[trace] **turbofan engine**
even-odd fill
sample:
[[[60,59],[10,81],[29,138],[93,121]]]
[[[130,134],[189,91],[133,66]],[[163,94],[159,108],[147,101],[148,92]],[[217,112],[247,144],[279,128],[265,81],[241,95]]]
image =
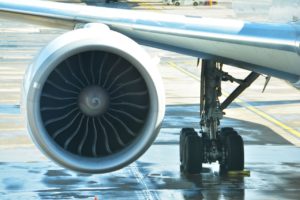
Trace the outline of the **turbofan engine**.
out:
[[[57,163],[65,167],[79,172],[96,173],[110,172],[121,168],[131,163],[144,153],[156,138],[164,115],[164,93],[159,73],[146,52],[137,44],[127,37],[111,30],[103,24],[103,27],[77,29],[64,34],[55,39],[44,48],[29,67],[25,77],[23,101],[29,133],[37,146],[49,157]]]

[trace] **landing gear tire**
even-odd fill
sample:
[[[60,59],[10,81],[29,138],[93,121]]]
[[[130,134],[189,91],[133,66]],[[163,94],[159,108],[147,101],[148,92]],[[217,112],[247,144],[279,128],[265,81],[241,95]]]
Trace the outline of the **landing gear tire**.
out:
[[[189,174],[197,174],[201,172],[202,170],[203,156],[203,143],[202,138],[197,135],[190,135],[185,138],[183,154],[182,169],[183,167],[182,171]]]
[[[182,128],[182,130],[180,132],[180,148],[179,146],[180,152],[180,161],[181,163],[183,159],[182,159],[183,157],[184,145],[186,137],[190,135],[195,136],[197,136],[197,134],[193,128]]]
[[[230,135],[238,135],[238,133],[231,127],[225,127],[221,128],[220,134],[220,138],[223,144],[225,144],[226,140],[226,138]]]
[[[244,144],[241,136],[237,134],[237,132],[233,130],[228,130],[228,128],[226,132],[224,129],[222,133],[221,131],[221,136],[224,145],[226,158],[224,163],[220,165],[220,169],[224,171],[239,171],[244,170]]]

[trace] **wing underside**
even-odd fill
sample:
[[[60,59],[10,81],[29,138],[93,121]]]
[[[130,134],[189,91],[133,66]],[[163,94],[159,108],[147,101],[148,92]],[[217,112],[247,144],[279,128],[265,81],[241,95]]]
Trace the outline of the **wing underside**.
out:
[[[293,81],[299,80],[300,72],[299,68],[300,64],[300,26],[296,24],[273,24],[253,23],[236,20],[211,19],[207,18],[195,18],[177,15],[173,15],[126,10],[59,3],[43,1],[23,1],[13,2],[5,0],[0,0],[0,16],[4,18],[15,19],[35,24],[72,29],[78,24],[95,23],[100,23],[108,25],[113,30],[119,32],[129,37],[142,44],[185,54],[197,57],[214,59],[220,62],[244,68],[261,73]]]

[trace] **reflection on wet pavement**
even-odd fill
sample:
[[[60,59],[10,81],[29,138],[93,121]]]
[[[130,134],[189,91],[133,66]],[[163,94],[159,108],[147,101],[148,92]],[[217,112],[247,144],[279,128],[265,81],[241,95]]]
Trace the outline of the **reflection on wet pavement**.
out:
[[[59,167],[50,161],[43,160],[34,147],[27,148],[27,155],[31,155],[24,160],[22,152],[6,149],[1,149],[0,193],[2,199],[88,199],[92,199],[95,195],[102,199],[224,199],[252,199],[258,197],[262,198],[275,199],[280,197],[296,199],[300,181],[300,150],[274,134],[271,130],[258,124],[227,118],[224,121],[226,125],[235,125],[240,131],[245,141],[246,168],[251,171],[251,177],[219,175],[218,164],[204,165],[203,173],[196,175],[187,175],[181,174],[179,169],[178,146],[179,132],[181,127],[190,122],[197,124],[198,115],[195,109],[196,105],[187,105],[183,106],[168,106],[164,123],[159,136],[152,146],[139,160],[127,167],[113,173],[97,175],[75,173]],[[9,154],[14,157],[14,161],[6,160],[4,154]],[[260,133],[262,129],[265,133],[262,139]],[[256,127],[250,134],[249,127]],[[181,113],[181,118],[173,118]],[[290,193],[286,191],[295,191]]]

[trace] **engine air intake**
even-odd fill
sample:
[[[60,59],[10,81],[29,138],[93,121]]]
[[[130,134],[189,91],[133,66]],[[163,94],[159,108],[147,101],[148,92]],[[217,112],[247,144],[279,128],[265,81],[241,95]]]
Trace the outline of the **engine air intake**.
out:
[[[117,152],[126,146],[128,146],[141,130],[147,117],[149,108],[149,98],[146,85],[139,72],[126,60],[114,54],[100,51],[88,51],[71,56],[61,63],[58,66],[49,76],[43,88],[40,101],[40,107],[42,119],[46,130],[51,137],[65,150],[81,156],[90,157],[100,157],[109,155]]]
[[[131,39],[108,28],[97,27],[78,29],[65,33],[52,41],[42,50],[29,67],[24,79],[23,106],[26,116],[28,130],[34,142],[44,154],[58,164],[71,170],[88,173],[104,173],[119,169],[131,163],[137,159],[151,146],[159,131],[164,115],[164,91],[159,73],[146,51]]]

